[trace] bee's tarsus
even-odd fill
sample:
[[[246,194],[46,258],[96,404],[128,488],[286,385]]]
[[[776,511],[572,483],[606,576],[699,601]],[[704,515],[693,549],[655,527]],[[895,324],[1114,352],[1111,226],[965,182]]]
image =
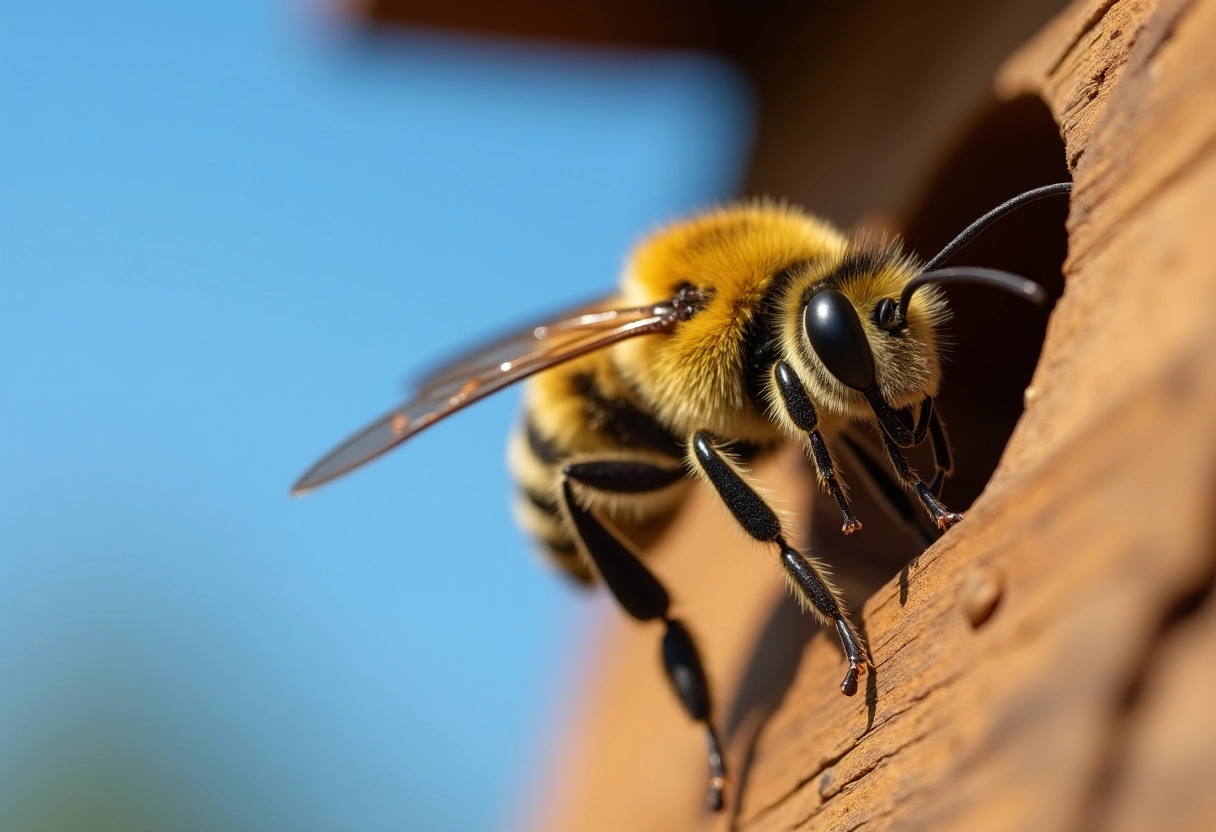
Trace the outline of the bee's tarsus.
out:
[[[859,665],[851,663],[844,679],[841,684],[841,691],[846,696],[852,697],[858,692]]]
[[[854,628],[842,614],[835,619],[835,623],[845,654],[849,662],[849,668],[841,685],[842,693],[847,696],[852,696],[856,694],[858,687],[858,677],[865,670],[866,658],[860,640]]]
[[[817,412],[803,384],[791,366],[786,361],[779,361],[774,365],[773,379],[787,414],[798,429],[806,431],[819,478],[832,495],[841,513],[843,522],[842,531],[847,535],[861,528],[861,523],[853,516],[848,499],[836,475],[834,462],[818,426]]]
[[[962,513],[944,512],[937,518],[937,525],[940,530],[945,531],[963,520],[966,516]]]
[[[813,559],[800,553],[786,542],[777,517],[739,472],[716,450],[703,433],[697,432],[690,441],[697,462],[710,483],[744,530],[759,541],[776,543],[780,550],[780,559],[798,596],[825,621],[834,623],[851,668],[841,688],[848,695],[855,693],[859,668],[866,661],[859,638],[849,622],[839,594]]]
[[[716,812],[721,811],[724,806],[724,792],[727,775],[724,758],[717,735],[713,727],[707,725],[707,733],[708,753],[710,772],[710,782],[707,797],[707,806],[710,811]]]
[[[929,530],[922,520],[922,515],[912,502],[907,493],[893,477],[888,467],[868,444],[848,430],[841,437],[844,446],[861,472],[864,481],[873,495],[884,504],[892,516],[920,546],[927,548],[936,540],[936,533]]]
[[[821,432],[817,430],[810,433],[809,439],[818,474],[820,478],[833,497],[842,516],[843,525],[842,530],[847,535],[861,529],[862,525],[852,513],[851,506],[835,471],[835,465]]]
[[[902,480],[911,486],[931,519],[940,530],[944,531],[963,519],[963,515],[948,511],[937,498],[931,485],[924,483],[910,466],[900,449],[891,437],[883,436],[884,446],[889,460]],[[941,484],[935,475],[934,481],[940,489]]]

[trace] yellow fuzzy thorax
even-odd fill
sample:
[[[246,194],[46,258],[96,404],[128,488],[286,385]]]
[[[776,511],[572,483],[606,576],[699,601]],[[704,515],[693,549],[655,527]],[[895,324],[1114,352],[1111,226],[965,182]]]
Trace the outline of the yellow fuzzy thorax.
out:
[[[689,284],[707,296],[701,309],[669,335],[637,338],[615,346],[616,364],[665,425],[681,436],[700,429],[734,439],[763,442],[777,437],[776,427],[748,398],[742,345],[764,295],[777,274],[798,263],[819,263],[826,267],[839,260],[847,249],[847,240],[831,226],[792,207],[765,201],[720,209],[658,232],[638,246],[624,274],[622,292],[625,306],[664,302]]]

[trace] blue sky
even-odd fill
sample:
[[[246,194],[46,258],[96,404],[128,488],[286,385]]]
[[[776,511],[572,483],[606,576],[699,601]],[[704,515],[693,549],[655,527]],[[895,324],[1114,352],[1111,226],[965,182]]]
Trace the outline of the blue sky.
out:
[[[151,827],[309,830],[474,829],[508,821],[535,791],[534,766],[580,670],[577,649],[599,610],[542,568],[509,518],[503,444],[519,402],[514,390],[456,416],[380,462],[302,501],[287,497],[289,483],[328,446],[395,403],[409,374],[484,334],[600,293],[614,281],[628,245],[655,224],[729,195],[740,180],[752,116],[747,91],[727,67],[697,56],[605,53],[479,43],[415,32],[370,46],[321,30],[298,3],[5,2],[0,2],[0,589],[0,804],[4,828],[50,826],[57,814],[143,818]]]

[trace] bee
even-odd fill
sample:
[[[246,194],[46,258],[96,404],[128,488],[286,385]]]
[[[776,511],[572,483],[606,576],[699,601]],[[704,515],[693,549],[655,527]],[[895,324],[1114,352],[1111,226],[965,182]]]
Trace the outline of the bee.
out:
[[[822,220],[789,206],[764,201],[714,210],[655,233],[636,247],[614,295],[513,333],[453,360],[421,379],[409,400],[336,447],[298,480],[292,492],[301,495],[376,458],[439,420],[507,386],[528,378],[523,420],[510,441],[508,457],[518,488],[514,509],[520,523],[556,565],[582,583],[602,582],[626,613],[639,621],[659,621],[664,628],[661,653],[667,676],[688,717],[704,726],[708,740],[710,808],[721,809],[727,772],[712,719],[709,690],[696,643],[681,622],[670,614],[669,592],[643,563],[644,547],[675,513],[695,482],[711,488],[744,531],[777,554],[796,600],[839,636],[848,667],[840,690],[852,697],[869,660],[861,639],[823,563],[789,544],[785,525],[754,483],[748,465],[792,441],[805,448],[820,483],[839,507],[845,535],[862,528],[852,511],[830,444],[840,437],[870,475],[888,478],[881,491],[900,515],[914,524],[917,503],[940,533],[964,519],[941,502],[942,488],[953,464],[947,437],[933,403],[941,382],[941,329],[949,314],[941,284],[980,282],[1041,303],[1046,292],[1031,280],[988,268],[940,268],[943,263],[994,221],[1029,202],[1071,190],[1065,182],[1022,193],[978,219],[924,265],[894,245],[852,240]],[[927,483],[911,468],[902,450],[929,441],[935,472]],[[849,438],[849,426],[869,423],[880,439],[886,463]]]

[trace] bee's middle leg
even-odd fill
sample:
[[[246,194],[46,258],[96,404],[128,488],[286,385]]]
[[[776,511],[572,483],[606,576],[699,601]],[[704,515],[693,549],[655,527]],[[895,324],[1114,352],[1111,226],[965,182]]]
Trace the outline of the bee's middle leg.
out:
[[[706,727],[711,780],[708,803],[714,811],[722,809],[726,772],[718,738],[711,721],[711,702],[707,680],[695,642],[681,622],[668,616],[670,600],[666,589],[623,540],[607,527],[577,497],[572,484],[603,494],[638,494],[662,489],[685,476],[682,468],[666,468],[645,462],[618,460],[572,462],[564,467],[561,485],[561,503],[587,553],[612,594],[629,615],[640,621],[661,619],[666,627],[662,645],[662,658],[669,681],[688,716]]]
[[[778,517],[735,467],[713,445],[704,433],[698,432],[690,440],[693,461],[711,484],[739,523],[749,535],[759,541],[776,543],[779,547],[781,561],[789,576],[798,597],[825,622],[835,626],[850,666],[840,688],[845,695],[852,696],[858,691],[858,675],[863,671],[866,661],[858,634],[848,618],[838,593],[814,559],[801,554],[786,542]]]

